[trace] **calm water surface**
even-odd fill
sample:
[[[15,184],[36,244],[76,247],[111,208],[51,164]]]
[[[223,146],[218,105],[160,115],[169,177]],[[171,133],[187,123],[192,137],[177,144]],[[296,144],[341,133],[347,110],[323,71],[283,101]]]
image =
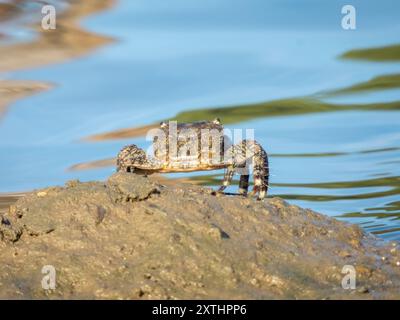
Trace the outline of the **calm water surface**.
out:
[[[368,230],[388,239],[400,239],[400,79],[400,49],[387,59],[391,49],[385,48],[375,53],[360,51],[351,59],[340,59],[341,55],[352,50],[395,46],[400,43],[400,1],[352,1],[357,10],[357,30],[347,32],[341,28],[341,8],[344,1],[303,1],[301,6],[295,1],[242,1],[126,0],[81,22],[82,28],[115,40],[84,55],[67,61],[1,74],[4,80],[29,80],[52,83],[53,89],[16,101],[0,119],[0,192],[17,192],[63,183],[67,180],[77,178],[81,180],[104,179],[114,171],[113,166],[81,171],[68,170],[72,165],[114,157],[122,145],[132,142],[146,148],[149,144],[143,137],[89,142],[82,141],[86,136],[132,127],[140,127],[167,119],[203,120],[218,115],[228,128],[254,128],[256,137],[271,155],[271,195],[282,197],[293,203],[360,224]],[[222,179],[222,172],[195,173],[189,176],[194,182],[215,186]],[[23,27],[19,37],[36,38],[29,27]],[[180,178],[188,175],[171,175]]]

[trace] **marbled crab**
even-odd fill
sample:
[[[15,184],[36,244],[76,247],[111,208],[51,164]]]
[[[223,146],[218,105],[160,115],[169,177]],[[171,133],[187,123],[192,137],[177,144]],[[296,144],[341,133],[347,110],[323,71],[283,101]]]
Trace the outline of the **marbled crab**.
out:
[[[249,195],[258,195],[258,199],[263,199],[267,194],[269,179],[269,169],[267,153],[257,141],[248,139],[243,140],[236,144],[232,144],[230,140],[224,133],[224,129],[219,119],[211,121],[202,121],[190,123],[162,122],[156,132],[151,133],[153,140],[153,155],[148,156],[145,151],[132,144],[124,147],[119,153],[117,159],[117,171],[133,172],[143,174],[199,171],[225,169],[223,184],[217,191],[222,193],[231,182],[235,173],[240,174],[239,189],[239,194],[248,195],[249,179],[249,169],[252,165],[254,186]]]

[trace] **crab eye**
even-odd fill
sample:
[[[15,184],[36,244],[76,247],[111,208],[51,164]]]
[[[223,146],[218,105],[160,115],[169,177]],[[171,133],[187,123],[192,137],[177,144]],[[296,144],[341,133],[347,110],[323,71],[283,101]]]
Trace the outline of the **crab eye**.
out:
[[[221,124],[221,120],[219,118],[215,118],[213,121],[214,124],[219,125]]]

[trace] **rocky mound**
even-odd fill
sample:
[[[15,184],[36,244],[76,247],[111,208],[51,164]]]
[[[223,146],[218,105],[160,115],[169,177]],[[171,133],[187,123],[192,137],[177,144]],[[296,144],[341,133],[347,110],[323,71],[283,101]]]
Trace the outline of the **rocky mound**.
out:
[[[319,299],[336,298],[343,299],[400,298],[400,267],[396,264],[400,259],[396,243],[387,243],[363,232],[360,228],[287,203],[279,198],[271,198],[261,201],[235,196],[216,195],[206,188],[182,184],[164,186],[149,178],[132,174],[117,173],[104,182],[70,182],[64,187],[55,187],[39,190],[22,198],[0,217],[0,298],[58,298],[195,299],[199,298],[248,299]],[[47,265],[55,266],[56,274],[56,289],[48,290],[42,289],[42,268]],[[356,289],[342,289],[342,268],[346,265],[354,266],[356,273]]]

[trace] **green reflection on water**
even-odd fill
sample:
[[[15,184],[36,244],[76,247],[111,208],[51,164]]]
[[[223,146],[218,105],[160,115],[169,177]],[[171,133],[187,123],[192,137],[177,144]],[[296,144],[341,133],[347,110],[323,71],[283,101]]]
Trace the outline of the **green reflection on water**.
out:
[[[393,74],[391,75],[387,75],[375,77],[368,81],[353,85],[346,88],[336,90],[332,91],[326,93],[326,95],[331,96],[347,94],[353,94],[362,92],[375,91],[388,90],[393,89],[400,88],[400,74]]]
[[[174,119],[181,122],[186,122],[195,121],[201,119],[211,119],[217,117],[223,118],[225,124],[229,124],[241,122],[263,117],[295,115],[310,113],[350,110],[400,110],[400,101],[385,103],[357,104],[337,104],[324,102],[319,99],[311,97],[300,97],[296,98],[276,100],[253,104],[245,104],[237,106],[220,107],[207,109],[197,109],[179,113]],[[327,92],[326,95],[338,95],[360,93],[368,91],[376,91],[400,88],[400,74],[393,74],[379,76],[365,82],[359,83],[348,87]],[[377,48],[354,50],[349,51],[340,56],[341,58],[348,59],[354,59],[376,61],[400,61],[400,45],[394,45],[385,47]]]
[[[367,111],[370,110],[400,110],[400,101],[381,103],[359,104],[340,104],[330,103],[308,97],[302,98],[285,99],[253,104],[247,104],[238,106],[204,109],[199,109],[182,112],[177,115],[174,119],[180,122],[187,122],[196,121],[200,119],[212,119],[218,117],[222,118],[224,124],[229,124],[242,122],[264,117],[280,116],[297,115],[310,113],[355,110]]]
[[[296,199],[312,201],[328,201],[360,199],[365,199],[383,197],[400,194],[400,177],[383,177],[381,178],[353,181],[330,182],[320,183],[275,183],[274,186],[289,187],[325,189],[342,189],[380,187],[388,188],[388,190],[357,194],[345,195],[286,195],[283,197],[290,199]]]
[[[365,60],[370,61],[384,62],[399,61],[400,59],[400,44],[395,44],[397,45],[392,45],[388,46],[375,48],[357,49],[346,52],[339,57],[345,59]]]

